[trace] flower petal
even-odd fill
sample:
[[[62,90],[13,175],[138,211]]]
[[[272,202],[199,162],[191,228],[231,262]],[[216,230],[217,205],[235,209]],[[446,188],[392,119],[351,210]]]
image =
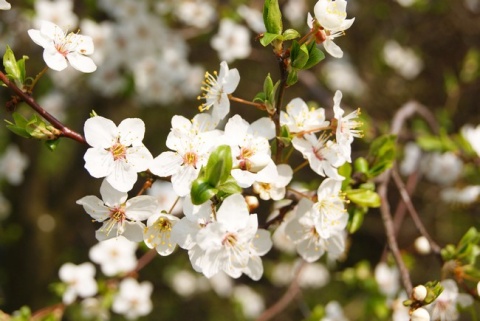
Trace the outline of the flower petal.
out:
[[[89,73],[94,72],[97,68],[97,67],[91,58],[82,55],[76,52],[69,52],[66,57],[71,65],[71,66],[77,70],[85,73]]]
[[[136,118],[127,118],[122,121],[118,126],[118,133],[120,137],[120,143],[126,146],[138,146],[142,145],[142,140],[144,139],[145,129],[145,125],[142,119]]]
[[[109,119],[105,118],[101,116],[96,116],[91,118],[90,118],[85,122],[84,127],[85,138],[88,144],[93,147],[97,147],[106,149],[112,146],[116,141],[118,134],[117,127],[114,122]]]
[[[84,156],[85,163],[85,167],[91,176],[96,178],[100,178],[108,176],[112,172],[114,164],[113,155],[109,152],[103,149],[95,148],[89,148],[86,152]]]

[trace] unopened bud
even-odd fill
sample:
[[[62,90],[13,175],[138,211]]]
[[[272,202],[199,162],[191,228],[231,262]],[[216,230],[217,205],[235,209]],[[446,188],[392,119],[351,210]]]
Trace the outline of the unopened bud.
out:
[[[430,253],[431,252],[431,248],[430,243],[426,237],[422,236],[421,236],[417,238],[414,243],[415,248],[419,254],[426,255]]]
[[[480,296],[480,280],[477,284],[477,295]]]
[[[430,316],[427,310],[423,308],[417,308],[411,315],[411,321],[430,321]]]
[[[258,198],[255,196],[245,196],[245,200],[248,206],[250,212],[251,212],[257,208],[258,208],[259,204]]]
[[[418,301],[422,301],[426,298],[427,294],[427,290],[425,286],[421,285],[418,285],[413,289],[412,294],[413,299],[417,300]]]

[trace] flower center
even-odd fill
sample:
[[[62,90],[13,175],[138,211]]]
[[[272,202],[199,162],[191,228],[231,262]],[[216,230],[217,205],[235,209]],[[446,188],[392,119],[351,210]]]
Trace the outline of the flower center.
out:
[[[249,170],[251,166],[251,161],[250,163],[249,158],[253,156],[255,152],[251,149],[247,147],[242,147],[240,153],[240,155],[236,157],[239,161],[239,168],[243,170]]]
[[[110,208],[109,219],[107,224],[105,225],[104,230],[108,236],[109,232],[110,233],[114,226],[119,225],[123,225],[124,222],[126,218],[125,210],[124,205],[121,205],[117,207]]]
[[[214,78],[219,76],[215,70],[213,75],[208,72],[205,73],[205,80],[201,83],[205,86],[200,87],[203,92],[202,95],[197,97],[198,100],[203,99],[207,101],[198,107],[201,112],[211,109],[209,108],[215,103],[220,104],[223,92],[223,87],[219,85],[216,78]]]
[[[126,159],[126,155],[127,147],[117,141],[109,150],[112,154],[114,159],[114,161]]]
[[[340,18],[346,18],[346,11],[338,9],[337,3],[335,2],[329,2],[331,3],[327,6],[326,11],[329,14],[338,16]]]
[[[238,240],[236,235],[232,233],[228,233],[223,239],[222,241],[222,245],[225,246],[230,247],[234,247],[236,244]]]
[[[189,165],[195,167],[198,160],[198,157],[196,153],[192,152],[186,152],[183,158],[183,162],[185,165]]]

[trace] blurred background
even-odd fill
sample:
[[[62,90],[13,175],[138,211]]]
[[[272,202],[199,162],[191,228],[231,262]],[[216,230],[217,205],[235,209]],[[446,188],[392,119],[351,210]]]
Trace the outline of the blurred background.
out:
[[[18,58],[27,54],[27,73],[33,77],[43,69],[42,50],[28,37],[27,29],[38,28],[41,20],[48,20],[68,30],[93,37],[95,42],[94,59],[99,69],[91,74],[83,74],[70,67],[62,72],[48,71],[37,85],[33,97],[46,109],[72,129],[83,134],[83,124],[92,110],[118,124],[125,118],[140,117],[147,125],[144,143],[155,157],[166,150],[165,141],[173,114],[194,117],[201,102],[197,100],[205,71],[214,72],[223,59],[240,72],[241,80],[235,96],[251,101],[261,89],[267,72],[276,81],[280,75],[271,49],[262,47],[255,37],[262,32],[262,1],[224,0],[100,0],[12,1],[12,10],[0,12],[0,44],[11,47]],[[286,91],[285,102],[300,97],[326,109],[328,117],[332,117],[333,95],[336,89],[343,91],[342,105],[347,109],[361,108],[365,123],[365,138],[354,143],[353,158],[366,155],[369,141],[387,131],[394,114],[405,103],[414,100],[430,109],[446,136],[458,134],[463,125],[480,125],[480,0],[348,0],[348,18],[356,17],[353,26],[334,42],[345,52],[342,60],[329,56],[312,70],[300,73],[300,82]],[[84,167],[85,146],[64,138],[53,153],[42,142],[20,138],[3,127],[0,132],[0,309],[9,313],[27,304],[33,311],[62,301],[49,284],[59,282],[58,269],[65,262],[81,263],[89,261],[89,249],[97,243],[94,232],[98,227],[75,201],[86,195],[99,195],[100,180],[92,179]],[[157,257],[139,273],[138,279],[153,282],[153,312],[141,320],[207,320],[245,320],[254,318],[265,308],[277,301],[287,288],[298,256],[279,242],[264,259],[265,275],[258,283],[249,279],[209,281],[192,270],[186,251],[178,251],[167,257]],[[324,259],[310,267],[299,297],[274,320],[304,320],[318,307],[324,307],[329,301],[339,301],[349,320],[388,320],[392,315],[384,311],[391,303],[374,282],[374,269],[381,259],[385,246],[385,236],[379,213],[372,209],[360,230],[349,238],[349,253],[337,264]],[[413,196],[414,203],[429,231],[441,246],[457,242],[470,226],[480,227],[480,212],[476,197],[467,202],[440,196],[446,188],[480,185],[479,167],[465,163],[456,176],[448,171],[459,169],[455,162],[440,161],[443,167],[437,174],[428,174],[431,163],[404,172],[420,171],[420,178]],[[416,253],[413,242],[419,235],[408,217],[401,227],[399,241],[411,267],[413,283],[420,283],[440,278],[440,265],[434,256]],[[285,29],[294,28],[305,35],[307,11],[312,13],[315,1],[301,0],[280,1]],[[399,162],[404,158],[403,145],[429,130],[424,121],[415,119],[408,121],[399,138],[398,151]],[[258,110],[232,102],[231,113],[252,121],[264,115]],[[65,316],[65,320],[82,320],[80,308],[72,307]],[[5,107],[12,94],[5,88],[0,91],[0,104]],[[267,206],[264,212],[258,212],[260,221],[264,223],[271,212]],[[16,110],[28,116],[32,112],[21,104]],[[3,107],[2,118],[11,120],[10,111]],[[421,159],[427,160],[433,153],[424,149]],[[299,172],[298,180],[308,179],[309,172]],[[110,320],[121,320],[125,317],[111,313]],[[139,190],[143,183],[140,178],[132,193]],[[392,204],[398,200],[398,193],[392,192]],[[140,246],[137,257],[146,250]],[[97,277],[104,277],[97,268]]]

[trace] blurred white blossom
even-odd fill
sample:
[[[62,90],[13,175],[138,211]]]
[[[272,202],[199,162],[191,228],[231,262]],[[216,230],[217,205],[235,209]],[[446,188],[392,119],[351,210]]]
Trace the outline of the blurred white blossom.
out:
[[[74,4],[73,0],[38,0],[34,2],[35,15],[33,23],[36,28],[40,28],[43,21],[49,21],[59,26],[63,29],[67,29],[74,30],[78,23],[78,17],[73,11]]]
[[[453,184],[459,178],[462,173],[463,169],[463,162],[456,154],[452,152],[448,152],[442,153],[435,152],[429,154],[424,158],[422,160],[421,169],[425,174],[426,178],[435,183],[445,186]]]
[[[78,296],[85,298],[93,296],[97,293],[97,284],[95,278],[95,268],[92,263],[88,262],[78,265],[71,263],[66,263],[61,266],[59,272],[60,280],[66,284],[67,288],[63,295],[63,302],[66,304],[70,304],[74,302]]]
[[[473,302],[473,299],[470,295],[458,292],[458,287],[456,282],[452,279],[446,279],[440,282],[443,287],[443,291],[437,298],[434,302],[426,306],[426,307],[430,312],[432,320],[443,320],[454,321],[459,319],[459,313],[457,309],[457,305],[464,307],[470,306]]]
[[[103,273],[107,276],[112,276],[133,271],[137,264],[137,259],[135,253],[138,246],[138,243],[130,241],[122,236],[118,236],[118,237],[102,241],[91,247],[89,253],[89,257],[92,262],[99,264]]]
[[[11,4],[9,3],[5,0],[0,0],[0,10],[10,10],[11,8]]]
[[[393,40],[390,40],[385,43],[383,50],[383,57],[385,62],[398,73],[403,77],[408,80],[412,80],[420,73],[423,68],[423,62],[413,50],[409,48],[403,47],[397,42]]]
[[[251,51],[250,38],[250,33],[246,27],[238,24],[229,19],[222,19],[220,22],[219,32],[211,39],[211,47],[216,50],[221,60],[225,60],[228,64],[236,59],[243,59],[249,56]]]
[[[127,319],[132,320],[142,316],[148,315],[153,309],[152,302],[150,297],[153,290],[153,285],[147,281],[140,283],[136,280],[132,278],[125,278],[120,283],[118,292],[113,299],[112,310],[113,312],[124,315]]]
[[[179,3],[175,13],[179,20],[188,25],[198,28],[204,28],[209,27],[213,23],[216,18],[216,11],[213,5],[209,1],[193,0],[184,0]]]
[[[249,319],[253,319],[257,317],[264,311],[265,307],[265,303],[263,297],[257,293],[249,287],[245,285],[239,285],[234,288],[233,293],[233,299],[241,304],[242,309],[245,316]]]
[[[3,154],[0,157],[0,176],[6,178],[7,182],[13,185],[18,185],[22,183],[24,178],[24,172],[29,163],[29,159],[25,154],[21,153],[17,145],[9,144]]]

